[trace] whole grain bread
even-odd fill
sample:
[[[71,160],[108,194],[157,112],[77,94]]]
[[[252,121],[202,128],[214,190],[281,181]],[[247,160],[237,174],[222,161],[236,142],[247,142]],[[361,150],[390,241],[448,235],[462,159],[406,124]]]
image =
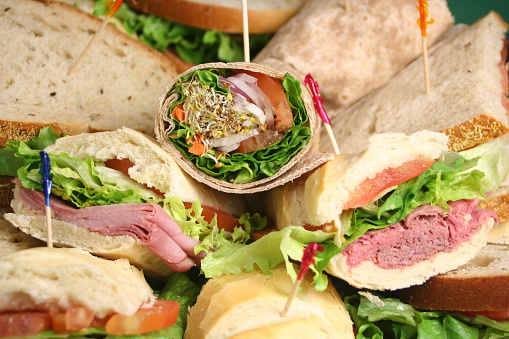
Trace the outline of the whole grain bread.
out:
[[[505,245],[488,244],[480,250],[472,260],[452,271],[431,278],[423,284],[394,292],[395,297],[407,302],[416,307],[434,310],[467,311],[486,311],[505,310],[509,309],[509,291],[507,287],[509,283],[509,246]]]
[[[0,98],[0,143],[10,140],[21,139],[25,140],[37,135],[39,129],[45,126],[52,126],[67,134],[111,130],[124,126],[152,134],[159,95],[165,84],[178,73],[173,63],[163,54],[123,33],[112,25],[107,25],[73,74],[67,75],[77,59],[101,24],[101,20],[75,7],[62,2],[47,0],[5,0],[0,3],[0,29],[5,37],[0,44],[1,59],[0,64],[1,83]]]

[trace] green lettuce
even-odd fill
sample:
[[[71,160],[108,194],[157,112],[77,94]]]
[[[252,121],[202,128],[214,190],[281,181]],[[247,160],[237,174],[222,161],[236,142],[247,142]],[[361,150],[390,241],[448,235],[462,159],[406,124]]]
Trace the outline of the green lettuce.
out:
[[[419,310],[394,298],[386,298],[374,295],[384,304],[374,303],[364,296],[356,294],[344,298],[345,305],[358,331],[357,339],[380,339],[385,337],[401,339],[424,338],[449,338],[476,339],[501,338],[509,336],[509,321],[495,321],[482,316],[471,318],[462,315],[445,312]]]
[[[198,64],[218,61],[229,62],[244,61],[242,36],[228,34],[215,30],[205,30],[176,23],[163,18],[152,15],[140,14],[129,8],[126,4],[122,4],[114,16],[120,23],[127,34],[135,36],[142,42],[164,53],[170,48],[174,50],[181,59],[192,64]],[[267,43],[272,35],[268,34],[250,34],[250,55],[256,55]],[[96,0],[93,15],[102,16],[105,10],[104,3],[109,0]]]
[[[240,184],[252,182],[275,174],[297,154],[308,142],[311,137],[311,131],[308,125],[308,116],[301,96],[302,92],[299,81],[287,73],[282,83],[294,113],[293,126],[278,142],[266,148],[245,154],[241,153],[235,153],[230,156],[220,158],[221,167],[216,166],[216,160],[210,157],[194,155],[188,152],[189,146],[187,139],[194,136],[193,132],[186,126],[176,119],[173,119],[176,127],[170,134],[168,138],[196,167],[208,175],[224,181]],[[228,70],[210,69],[212,70],[198,70],[185,76],[180,80],[185,81],[197,74],[204,85],[213,87],[216,92],[227,93],[226,89],[219,84],[219,76],[227,76]],[[181,87],[178,82],[171,93],[179,93],[179,98],[169,109],[168,116],[171,120],[171,113],[174,107],[181,103],[185,98],[182,93]],[[219,155],[218,151],[212,150],[212,154],[216,159]]]

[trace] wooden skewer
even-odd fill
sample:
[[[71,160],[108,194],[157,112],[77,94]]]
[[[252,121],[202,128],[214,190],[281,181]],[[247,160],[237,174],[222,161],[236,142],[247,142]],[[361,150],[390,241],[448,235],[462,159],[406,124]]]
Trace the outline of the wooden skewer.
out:
[[[428,63],[427,43],[425,35],[424,37],[423,35],[421,40],[422,42],[423,59],[424,67],[425,82],[426,94],[430,94],[431,91],[430,86],[429,66]]]
[[[46,206],[45,210],[46,216],[46,222],[47,242],[47,246],[48,248],[52,248],[53,247],[52,232],[52,225],[51,212],[51,208],[50,206]]]
[[[287,314],[291,304],[293,300],[296,295],[302,281],[297,279],[293,285],[292,289],[289,296],[287,300],[284,308],[281,314],[281,317],[286,317]]]
[[[100,34],[109,22],[112,16],[108,16],[102,21],[101,25],[89,42],[78,58],[73,67],[69,70],[68,75],[70,75],[74,73],[77,68],[81,63],[91,47],[95,41],[96,41]]]
[[[351,10],[350,0],[345,0],[345,8],[347,12],[350,12]]]
[[[243,25],[243,35],[244,57],[244,61],[246,62],[250,62],[250,58],[249,37],[249,30],[248,15],[248,11],[247,0],[242,0]]]

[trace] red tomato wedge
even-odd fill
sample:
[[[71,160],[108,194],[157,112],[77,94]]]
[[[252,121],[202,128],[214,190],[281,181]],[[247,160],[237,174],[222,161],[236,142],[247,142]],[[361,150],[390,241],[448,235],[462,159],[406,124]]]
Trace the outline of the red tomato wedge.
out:
[[[119,335],[141,334],[165,328],[174,325],[177,320],[180,307],[179,303],[175,301],[169,300],[158,299],[151,308],[141,308],[134,314],[129,316],[118,314],[113,315],[107,322],[105,326],[105,329],[108,334]]]
[[[85,307],[75,306],[68,309],[64,312],[50,312],[52,320],[53,327],[53,331],[58,334],[65,333],[75,332],[90,327],[95,315],[94,313],[95,312]]]
[[[293,113],[290,105],[286,97],[285,91],[279,81],[265,74],[243,70],[242,72],[254,77],[257,78],[257,85],[267,96],[271,103],[275,118],[274,119],[274,131],[266,131],[241,142],[239,148],[234,152],[241,153],[247,153],[270,146],[282,138],[283,134],[293,126]],[[278,133],[274,133],[275,129]]]
[[[232,216],[229,214],[207,206],[202,206],[202,214],[201,214],[204,218],[204,220],[210,223],[214,216],[217,215],[217,224],[219,229],[224,229],[229,232],[233,232],[235,227],[241,226],[241,225],[237,217]],[[183,202],[186,209],[190,209],[193,203],[188,202]]]
[[[24,311],[22,312],[5,312],[0,314],[0,337],[22,337],[36,334],[51,329],[53,325],[48,311]]]
[[[405,163],[399,167],[395,168],[388,168],[378,174],[373,178],[367,179],[357,187],[351,194],[350,200],[345,204],[344,209],[356,208],[364,206],[370,202],[386,189],[402,183],[411,179],[419,175],[431,167],[434,162],[433,160],[428,160],[416,159]]]
[[[461,314],[465,315],[469,317],[474,318],[479,315],[482,315],[487,317],[493,320],[509,320],[509,310],[496,310],[494,311],[470,311],[458,312]]]

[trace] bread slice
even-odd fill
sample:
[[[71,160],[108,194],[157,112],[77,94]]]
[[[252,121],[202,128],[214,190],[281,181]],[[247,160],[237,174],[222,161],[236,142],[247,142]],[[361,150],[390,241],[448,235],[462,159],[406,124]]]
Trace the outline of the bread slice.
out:
[[[243,24],[242,1],[234,0],[194,0],[190,1],[174,0],[127,0],[126,3],[134,9],[147,14],[152,14],[186,25],[208,30],[217,30],[229,33],[243,33]],[[249,33],[269,33],[277,31],[279,27],[289,20],[299,9],[306,0],[287,0],[283,1],[269,0],[247,1]]]
[[[503,245],[489,244],[481,249],[475,257],[467,263],[449,272],[431,278],[423,284],[393,292],[396,297],[416,307],[434,310],[465,311],[491,311],[502,310],[506,311],[509,307],[509,291],[507,287],[509,283],[509,246]]]
[[[2,84],[0,95],[0,145],[9,140],[25,140],[37,135],[39,129],[45,126],[53,126],[68,134],[96,131],[111,130],[124,126],[152,134],[159,95],[165,84],[177,74],[174,64],[163,54],[128,36],[111,25],[107,26],[85,56],[84,60],[72,75],[67,74],[100,25],[101,20],[65,3],[48,0],[5,0],[0,3],[0,29],[8,38],[0,44]]]
[[[306,275],[301,284],[298,292],[292,302],[285,317],[281,316],[293,285],[291,278],[287,273],[284,265],[279,265],[272,270],[272,275],[264,274],[259,271],[248,273],[243,272],[238,275],[225,275],[209,280],[202,290],[195,305],[190,310],[188,323],[184,338],[200,339],[213,338],[354,338],[352,322],[338,293],[330,282],[326,290],[320,291],[315,290],[312,284],[311,274]]]
[[[65,310],[72,306],[84,306],[94,311],[97,317],[102,318],[113,312],[130,315],[137,311],[145,302],[149,302],[154,296],[151,288],[145,280],[142,272],[129,265],[128,261],[124,259],[112,261],[95,257],[84,251],[77,249],[71,249],[39,247],[15,252],[0,258],[0,312],[26,310]]]
[[[415,1],[399,0],[388,1],[370,0],[352,0],[352,11],[346,12],[343,0],[314,0],[306,2],[299,12],[283,26],[252,61],[277,67],[281,65],[292,67],[304,75],[310,73],[319,84],[321,94],[329,106],[345,108],[385,83],[395,74],[421,54],[421,34],[416,21],[418,16]],[[453,18],[445,0],[436,0],[428,2],[429,17],[434,19],[434,23],[427,27],[427,43],[431,45],[453,24]],[[328,110],[329,116],[336,113],[332,110]]]
[[[478,21],[446,41],[429,56],[429,68],[431,87],[431,93],[426,95],[424,83],[424,71],[422,58],[415,61],[390,80],[384,87],[369,95],[356,104],[345,110],[329,112],[332,117],[332,128],[343,152],[358,152],[366,147],[369,136],[377,133],[392,132],[412,133],[424,129],[445,132],[449,137],[450,150],[459,151],[473,147],[509,131],[509,119],[507,111],[502,102],[504,94],[502,84],[502,74],[500,66],[504,35],[508,26],[497,13],[491,12]],[[320,143],[321,148],[330,150],[328,136],[322,132]]]
[[[0,209],[0,257],[10,253],[29,248],[36,247],[45,246],[45,243],[21,231],[4,218],[4,214],[11,211],[7,209]]]

